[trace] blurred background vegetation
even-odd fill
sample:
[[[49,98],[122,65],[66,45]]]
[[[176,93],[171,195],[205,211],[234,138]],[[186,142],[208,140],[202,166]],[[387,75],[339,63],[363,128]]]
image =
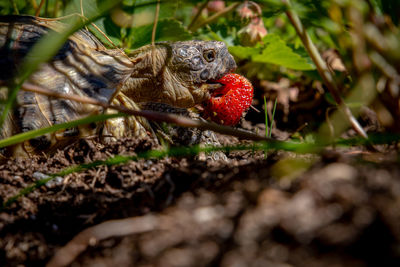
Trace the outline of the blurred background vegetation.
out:
[[[291,22],[290,13],[299,17],[311,41],[316,47],[326,64],[338,92],[360,121],[366,132],[398,132],[400,127],[397,122],[400,117],[399,90],[400,76],[397,71],[400,66],[400,39],[398,26],[400,11],[400,1],[394,0],[291,0],[237,1],[174,1],[124,0],[93,22],[103,33],[88,24],[88,28],[107,45],[114,46],[106,39],[105,35],[116,45],[124,49],[129,54],[132,50],[152,42],[152,31],[159,4],[155,41],[199,39],[204,40],[219,40],[225,42],[238,63],[238,72],[250,79],[255,87],[255,98],[253,104],[259,111],[264,108],[263,97],[267,99],[267,107],[270,117],[275,100],[277,104],[275,119],[277,128],[293,132],[302,129],[303,137],[319,129],[323,134],[326,130],[330,136],[339,136],[349,125],[341,113],[337,112],[339,103],[319,74],[327,70],[319,69],[301,37]],[[94,0],[29,0],[2,0],[0,4],[0,15],[19,14],[38,15],[42,17],[58,18],[73,14],[87,15],[103,12],[100,7],[106,1]],[[250,111],[246,118],[256,124],[265,122],[264,112]]]

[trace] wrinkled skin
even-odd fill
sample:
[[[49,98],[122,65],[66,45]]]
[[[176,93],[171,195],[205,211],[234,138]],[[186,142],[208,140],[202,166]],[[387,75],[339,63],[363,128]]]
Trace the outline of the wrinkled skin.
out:
[[[136,102],[161,102],[180,107],[191,107],[204,101],[209,97],[209,88],[210,82],[217,80],[227,73],[235,69],[236,65],[234,59],[229,53],[224,43],[215,41],[184,41],[186,42],[162,43],[158,43],[155,49],[150,45],[138,50],[133,56],[133,60],[140,59],[136,64],[133,73],[122,88],[121,91]]]
[[[38,69],[25,83],[62,93],[91,97],[101,101],[137,109],[140,102],[159,102],[181,107],[191,107],[209,98],[209,90],[216,86],[215,81],[236,67],[234,60],[222,42],[191,41],[170,43],[166,42],[158,43],[154,46],[148,45],[133,52],[129,57],[118,49],[108,49],[90,33],[84,30],[80,30],[72,35],[50,62],[41,64]],[[70,121],[94,114],[115,112],[97,106],[79,103],[69,100],[50,97],[22,90],[18,93],[16,107],[9,115],[0,134],[0,137],[5,138],[15,134]],[[27,16],[0,16],[0,87],[5,88],[9,81],[17,74],[21,64],[35,43],[43,36],[53,31],[62,31],[66,26],[60,22]],[[12,154],[16,156],[49,151],[69,143],[74,138],[100,134],[117,138],[127,135],[140,136],[146,134],[146,121],[141,118],[126,117],[109,120],[102,124],[78,127],[32,139],[10,149]],[[6,95],[2,89],[2,97]]]

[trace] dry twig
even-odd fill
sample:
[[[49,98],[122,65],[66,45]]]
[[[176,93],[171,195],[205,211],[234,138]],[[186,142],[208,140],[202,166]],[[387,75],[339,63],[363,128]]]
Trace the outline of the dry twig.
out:
[[[25,82],[21,89],[25,91],[28,91],[45,95],[52,97],[67,99],[77,102],[101,106],[106,109],[113,109],[130,115],[141,116],[153,121],[170,123],[185,127],[191,127],[198,128],[202,130],[211,130],[222,134],[234,136],[244,139],[259,141],[277,142],[275,140],[258,135],[254,133],[230,127],[219,125],[215,123],[207,122],[199,120],[195,120],[182,116],[147,110],[135,110],[127,108],[123,106],[118,106],[99,101],[93,98],[70,94],[64,94],[51,90],[50,90]]]
[[[124,219],[107,221],[86,229],[77,235],[69,242],[65,246],[58,250],[47,264],[46,267],[58,267],[70,265],[79,254],[85,250],[88,246],[93,245],[102,240],[112,237],[119,236],[123,236],[147,232],[156,229],[159,223],[157,217],[150,215],[144,215],[146,216],[135,217]]]
[[[40,15],[40,11],[42,7],[45,2],[45,0],[41,0],[40,4],[39,5],[36,10],[35,15],[36,17]]]

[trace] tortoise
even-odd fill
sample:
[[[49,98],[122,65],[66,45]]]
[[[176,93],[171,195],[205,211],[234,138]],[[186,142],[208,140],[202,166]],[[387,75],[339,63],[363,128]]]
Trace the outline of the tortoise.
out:
[[[223,42],[194,40],[190,41],[164,42],[144,46],[127,55],[119,49],[107,49],[95,36],[85,29],[81,29],[70,36],[55,56],[48,62],[41,64],[36,72],[27,79],[27,83],[64,94],[72,94],[89,97],[111,104],[120,105],[133,109],[139,109],[140,103],[158,102],[181,108],[188,108],[200,103],[209,98],[209,91],[213,86],[215,81],[236,68],[236,63]],[[94,114],[114,112],[98,106],[76,102],[71,100],[51,97],[28,91],[19,91],[15,107],[6,120],[0,133],[0,138],[5,138],[15,134],[66,122]],[[16,74],[21,63],[34,44],[43,36],[52,31],[62,31],[65,25],[60,22],[32,16],[0,16],[0,83],[5,84]],[[70,143],[72,139],[86,137],[92,135],[111,136],[115,138],[126,136],[142,137],[148,134],[146,121],[142,118],[130,116],[107,120],[103,123],[82,126],[34,138],[9,148],[2,152],[8,156],[28,156],[44,152],[53,151],[63,145]]]

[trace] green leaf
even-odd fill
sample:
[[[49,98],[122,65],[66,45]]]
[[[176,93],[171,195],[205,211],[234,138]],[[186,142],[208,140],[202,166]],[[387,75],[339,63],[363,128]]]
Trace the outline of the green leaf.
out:
[[[316,68],[314,66],[307,62],[307,59],[302,57],[298,54],[293,51],[282,39],[276,38],[276,34],[272,39],[272,37],[268,38],[266,46],[263,50],[261,54],[253,55],[251,58],[253,62],[264,63],[270,63],[275,64],[286,67],[291,69],[300,70],[312,70]]]
[[[123,0],[121,8],[125,12],[130,15],[136,16],[140,14],[140,13],[144,13],[149,15],[151,20],[154,20],[154,16],[156,11],[157,1],[153,0],[128,0],[130,1]],[[165,0],[160,2],[159,19],[171,18],[175,13],[178,7],[178,1]]]
[[[237,58],[242,59],[249,59],[253,62],[258,63],[269,63],[274,64],[292,69],[299,70],[311,70],[315,69],[314,65],[309,62],[313,62],[307,57],[303,57],[300,53],[302,52],[296,52],[283,41],[278,35],[274,34],[268,34],[263,40],[264,44],[263,47],[253,47],[233,46],[229,47],[229,52]]]
[[[105,34],[115,45],[120,46],[122,45],[121,38],[122,40],[121,33],[121,28],[112,22],[111,18],[109,17],[102,17],[94,23],[103,33],[100,32],[91,25],[88,25],[88,27],[93,34],[104,44],[108,46],[112,46],[104,35]]]
[[[242,59],[249,59],[253,56],[257,55],[262,51],[258,48],[250,47],[236,46],[232,46],[228,48],[228,49],[231,54],[237,58]]]
[[[263,41],[264,45],[265,48],[265,45],[272,43],[275,43],[283,40],[281,38],[279,35],[275,34],[269,34],[265,36],[262,41]]]
[[[188,40],[192,38],[191,34],[183,27],[182,23],[174,19],[163,19],[158,22],[157,26],[156,35],[156,41],[169,41]],[[139,27],[133,29],[133,41],[130,48],[137,48],[147,44],[151,43],[151,40],[153,25],[152,23],[147,25]]]

